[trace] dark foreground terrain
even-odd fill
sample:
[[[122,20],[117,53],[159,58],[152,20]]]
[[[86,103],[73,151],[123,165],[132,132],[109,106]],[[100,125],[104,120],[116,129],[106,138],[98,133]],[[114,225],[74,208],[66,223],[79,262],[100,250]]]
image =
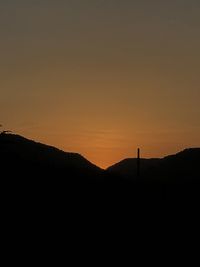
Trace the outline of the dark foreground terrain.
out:
[[[91,208],[95,210],[98,206],[111,212],[114,210],[128,210],[132,211],[141,207],[172,205],[178,204],[186,206],[190,203],[198,204],[200,193],[200,148],[188,149],[175,155],[166,157],[162,159],[141,159],[141,171],[140,178],[136,177],[136,159],[127,159],[105,170],[103,170],[94,165],[80,155],[75,153],[67,153],[50,146],[34,142],[18,135],[10,134],[0,134],[1,190],[5,196],[4,201],[17,200],[21,199],[22,203],[50,203],[55,204],[62,209],[66,205],[69,209],[75,206],[78,208]]]
[[[11,244],[18,255],[17,248],[21,251],[23,257],[40,249],[42,256],[46,250],[46,258],[51,259],[49,251],[53,253],[62,251],[65,255],[72,254],[73,260],[82,259],[87,256],[91,261],[100,262],[106,253],[118,261],[118,252],[130,253],[135,258],[140,251],[139,261],[149,259],[144,252],[153,250],[153,255],[162,253],[163,248],[160,244],[169,242],[170,248],[174,246],[176,251],[176,244],[173,240],[178,236],[179,243],[188,236],[196,236],[199,228],[200,183],[199,178],[200,149],[194,149],[186,150],[176,155],[161,159],[141,161],[141,176],[137,178],[135,172],[135,159],[125,160],[111,167],[107,170],[103,170],[92,164],[80,155],[72,153],[66,153],[55,148],[38,143],[13,134],[0,134],[0,183],[2,232],[5,236],[4,247]],[[153,243],[157,243],[157,248],[154,252]],[[25,245],[20,249],[20,241]],[[36,256],[28,256],[30,261]],[[31,244],[32,250],[26,245]],[[124,256],[121,262],[124,266]]]

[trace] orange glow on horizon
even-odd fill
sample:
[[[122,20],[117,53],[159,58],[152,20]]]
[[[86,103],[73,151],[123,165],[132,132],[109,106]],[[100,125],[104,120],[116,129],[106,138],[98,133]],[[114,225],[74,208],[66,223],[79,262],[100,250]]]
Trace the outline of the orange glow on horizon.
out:
[[[162,157],[166,155],[175,153],[187,147],[200,147],[200,108],[199,104],[200,94],[199,86],[200,82],[199,68],[200,56],[200,18],[199,14],[200,6],[200,1],[131,1],[127,0],[115,1],[85,1],[81,0],[71,1],[21,1],[12,0],[0,2],[1,36],[0,48],[1,54],[0,69],[1,73],[0,86],[0,123],[7,129],[32,139],[55,146],[66,151],[73,151],[79,153],[98,166],[107,167],[127,157],[135,157],[137,147],[141,148],[142,157]]]
[[[49,134],[32,132],[26,132],[22,131],[18,133],[21,134],[28,138],[50,145],[54,146],[66,152],[73,152],[78,153],[94,164],[104,169],[126,158],[133,158],[137,157],[137,148],[141,147],[141,158],[158,158],[177,153],[186,148],[198,146],[199,139],[193,135],[193,142],[187,142],[188,136],[192,133],[176,133],[172,134],[163,132],[158,134],[148,133],[135,133],[135,135],[123,135],[117,134],[112,131],[95,132],[86,132],[83,134],[71,134],[67,133],[59,134]],[[172,136],[173,135],[174,139],[172,142]],[[147,136],[152,139],[147,139]]]

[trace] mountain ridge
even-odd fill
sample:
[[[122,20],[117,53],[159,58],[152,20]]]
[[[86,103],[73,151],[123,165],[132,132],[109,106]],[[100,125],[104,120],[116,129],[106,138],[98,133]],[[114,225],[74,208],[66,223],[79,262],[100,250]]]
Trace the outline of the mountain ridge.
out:
[[[48,201],[49,209],[53,206],[61,212],[72,209],[75,213],[79,209],[83,210],[83,217],[88,206],[91,214],[97,209],[106,210],[109,215],[113,207],[117,213],[120,207],[122,212],[129,211],[134,207],[143,208],[147,206],[158,205],[171,201],[172,205],[181,199],[186,202],[191,200],[200,203],[199,195],[200,183],[200,174],[199,170],[200,162],[200,148],[193,150],[186,149],[184,153],[180,153],[160,159],[141,159],[141,175],[138,180],[136,176],[137,159],[126,159],[121,162],[121,173],[116,167],[119,163],[115,164],[114,169],[102,170],[77,153],[65,152],[59,149],[16,135],[7,134],[0,134],[0,181],[4,196],[4,201],[10,201],[12,206],[16,199],[19,201],[21,206],[27,203],[27,209],[36,203],[39,210],[43,211],[46,207]],[[43,208],[40,208],[42,203],[44,203]],[[191,176],[191,169],[194,168]],[[196,155],[191,157],[191,153]],[[184,170],[182,172],[182,166],[184,166]]]
[[[175,154],[166,156],[162,158],[149,158],[151,159],[142,158],[140,159],[141,165],[141,172],[142,174],[140,178],[146,180],[148,176],[152,179],[156,178],[156,179],[161,181],[163,177],[163,181],[169,180],[173,180],[175,178],[179,179],[181,177],[187,178],[191,178],[200,179],[200,172],[198,167],[200,166],[200,148],[187,148]],[[127,158],[107,168],[107,171],[110,173],[117,174],[126,178],[136,180],[137,178],[137,158]]]
[[[0,136],[0,151],[1,171],[10,174],[15,175],[15,173],[19,173],[25,176],[33,176],[37,177],[40,175],[52,177],[55,176],[68,177],[72,180],[77,178],[83,182],[88,178],[94,181],[96,178],[104,180],[106,174],[108,179],[113,182],[121,180],[129,180],[133,182],[137,180],[137,158],[130,158],[124,159],[104,170],[91,162],[78,153],[70,152],[66,152],[53,146],[31,140],[17,134],[3,133]],[[179,180],[180,176],[186,179],[191,178],[191,179],[200,177],[199,169],[200,163],[200,148],[187,148],[177,153],[160,158],[141,158],[141,175],[140,180],[143,181],[157,180],[165,182],[171,180]]]
[[[81,177],[81,172],[82,172],[92,177],[92,173],[98,176],[103,170],[89,161],[81,155],[77,153],[70,152],[66,152],[57,148],[53,146],[47,145],[31,140],[19,135],[13,134],[0,134],[0,159],[6,173],[12,172],[12,168],[9,166],[15,167],[17,171],[23,173],[25,172],[31,175],[30,171],[38,174],[38,176],[40,172],[45,172],[51,176],[52,172],[58,171],[61,176],[61,172],[65,172],[69,171],[71,174],[71,176],[77,176]],[[91,172],[91,174],[88,173]]]

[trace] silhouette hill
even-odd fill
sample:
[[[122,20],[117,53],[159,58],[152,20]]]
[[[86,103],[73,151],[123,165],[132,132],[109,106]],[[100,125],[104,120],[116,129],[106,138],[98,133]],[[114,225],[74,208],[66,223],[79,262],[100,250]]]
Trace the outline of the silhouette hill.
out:
[[[54,147],[35,142],[27,139],[21,136],[12,134],[0,134],[0,152],[1,172],[4,171],[5,176],[9,176],[9,174],[20,177],[27,177],[27,180],[29,177],[40,178],[51,177],[64,176],[66,180],[74,179],[83,180],[100,179],[103,172],[103,170],[91,163],[83,157],[77,153],[70,153],[64,152]]]
[[[200,148],[185,150],[177,154],[160,159],[141,159],[141,177],[137,180],[136,173],[136,159],[126,159],[104,170],[96,166],[80,155],[76,153],[70,153],[64,152],[56,148],[32,141],[15,134],[2,133],[0,136],[0,172],[1,178],[0,180],[6,195],[12,195],[16,199],[22,198],[23,203],[27,200],[40,203],[41,199],[51,201],[54,206],[56,202],[60,209],[65,209],[65,205],[70,208],[76,207],[76,211],[81,206],[83,211],[86,206],[91,207],[90,211],[103,206],[108,213],[112,210],[117,210],[125,211],[137,206],[138,208],[152,203],[163,203],[170,200],[192,198],[199,196],[200,173],[199,169],[200,163]]]
[[[183,183],[200,182],[200,148],[190,148],[176,154],[165,157],[160,159],[156,158],[152,159],[141,159],[141,174],[140,181],[147,182],[156,182],[154,181],[165,183]],[[135,158],[122,160],[122,161],[108,168],[107,171],[110,173],[116,174],[123,178],[128,180],[137,181],[137,159]]]
[[[51,213],[53,208],[54,214],[58,212],[65,217],[67,213],[74,217],[76,213],[81,213],[87,208],[89,211],[101,202],[101,193],[106,175],[105,171],[91,163],[79,154],[75,153],[68,153],[60,150],[54,147],[35,142],[18,135],[5,133],[0,134],[0,177],[1,187],[4,195],[5,205],[14,206],[16,201],[18,207],[22,207],[27,211],[37,207],[37,211],[41,213],[47,212]]]

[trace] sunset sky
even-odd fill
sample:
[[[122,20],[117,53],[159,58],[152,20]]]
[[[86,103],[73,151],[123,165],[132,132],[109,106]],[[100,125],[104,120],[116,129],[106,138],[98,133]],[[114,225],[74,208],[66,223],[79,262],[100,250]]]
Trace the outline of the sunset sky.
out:
[[[0,0],[0,123],[7,129],[32,139],[58,147],[66,151],[78,152],[99,166],[106,167],[126,157],[135,157],[137,147],[142,148],[142,157],[158,157],[177,152],[187,147],[200,147],[200,0],[54,0]]]

